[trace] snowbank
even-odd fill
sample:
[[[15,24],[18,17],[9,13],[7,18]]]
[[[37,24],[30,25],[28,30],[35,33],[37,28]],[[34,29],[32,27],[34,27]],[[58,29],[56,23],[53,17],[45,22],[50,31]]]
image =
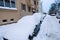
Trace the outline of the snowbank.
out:
[[[39,23],[41,17],[40,13],[36,13],[33,15],[26,16],[22,18],[18,21],[18,23],[11,24],[2,26],[0,26],[0,33],[4,33],[2,34],[1,35],[9,40],[28,40],[29,33],[30,35],[33,31],[35,27],[35,25]]]
[[[56,16],[51,16],[47,15],[43,21],[42,25],[41,26],[40,31],[37,37],[33,39],[36,40],[60,40],[60,28],[59,19],[56,18]]]

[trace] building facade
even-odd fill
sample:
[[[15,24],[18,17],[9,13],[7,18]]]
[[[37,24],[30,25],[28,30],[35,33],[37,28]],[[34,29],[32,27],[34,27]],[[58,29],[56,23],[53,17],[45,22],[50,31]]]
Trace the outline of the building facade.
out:
[[[5,24],[14,23],[18,21],[18,20],[24,16],[28,15],[32,15],[33,13],[38,11],[38,0],[0,0],[0,25]]]

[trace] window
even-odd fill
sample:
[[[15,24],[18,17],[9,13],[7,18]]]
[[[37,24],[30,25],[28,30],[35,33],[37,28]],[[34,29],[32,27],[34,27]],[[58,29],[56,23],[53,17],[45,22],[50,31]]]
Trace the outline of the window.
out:
[[[7,22],[7,20],[5,19],[3,20],[1,21],[3,22]]]
[[[4,7],[15,8],[16,7],[15,4],[15,0],[0,0],[0,6]]]
[[[35,6],[36,5],[36,1],[34,1]]]
[[[15,8],[15,0],[11,0],[11,7]]]
[[[0,6],[2,6],[3,8],[4,4],[3,0],[0,0]]]
[[[30,13],[31,9],[31,8],[32,7],[28,6],[28,10]]]
[[[21,8],[22,10],[26,10],[26,8],[25,4],[21,4]]]
[[[37,4],[38,6],[38,1]]]
[[[10,0],[5,0],[5,7],[10,7]]]
[[[9,20],[12,21],[14,21],[14,19]]]

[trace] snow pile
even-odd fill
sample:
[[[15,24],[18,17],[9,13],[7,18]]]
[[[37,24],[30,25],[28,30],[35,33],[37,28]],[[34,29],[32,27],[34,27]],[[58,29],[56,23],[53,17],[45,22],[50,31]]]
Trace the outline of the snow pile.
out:
[[[36,24],[38,24],[38,22],[39,22],[41,17],[40,13],[36,13],[33,15],[26,16],[22,18],[18,21],[18,23],[11,24],[2,26],[0,26],[0,31],[1,35],[0,36],[7,38],[9,40],[28,40],[29,33],[30,35],[32,33],[34,29]]]
[[[30,33],[31,35],[34,29],[36,24],[38,24],[41,19],[41,14],[37,13],[35,13],[35,14],[27,16],[24,17],[19,20],[18,23],[11,24],[2,26],[0,26],[0,40],[2,40],[2,37],[4,37],[8,39],[9,40],[28,40],[28,37]],[[33,39],[35,40],[60,40],[60,31],[59,33],[60,29],[59,19],[56,18],[56,16],[51,16],[47,15],[43,21],[43,23],[41,25],[40,31],[38,35],[36,35],[38,36]]]
[[[37,37],[33,39],[36,40],[60,40],[60,28],[59,19],[56,18],[56,16],[51,16],[47,15],[45,19],[44,19],[40,29],[40,31]]]
[[[36,25],[39,23],[42,17],[42,13],[37,13],[39,14],[36,13],[34,14],[33,15]]]

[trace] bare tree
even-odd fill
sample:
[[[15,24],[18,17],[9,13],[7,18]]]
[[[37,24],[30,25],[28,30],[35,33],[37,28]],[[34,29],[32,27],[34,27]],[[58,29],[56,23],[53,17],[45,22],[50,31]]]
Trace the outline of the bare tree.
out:
[[[49,10],[49,15],[55,15],[56,13],[56,5],[57,4],[53,3],[52,2],[51,7]]]

